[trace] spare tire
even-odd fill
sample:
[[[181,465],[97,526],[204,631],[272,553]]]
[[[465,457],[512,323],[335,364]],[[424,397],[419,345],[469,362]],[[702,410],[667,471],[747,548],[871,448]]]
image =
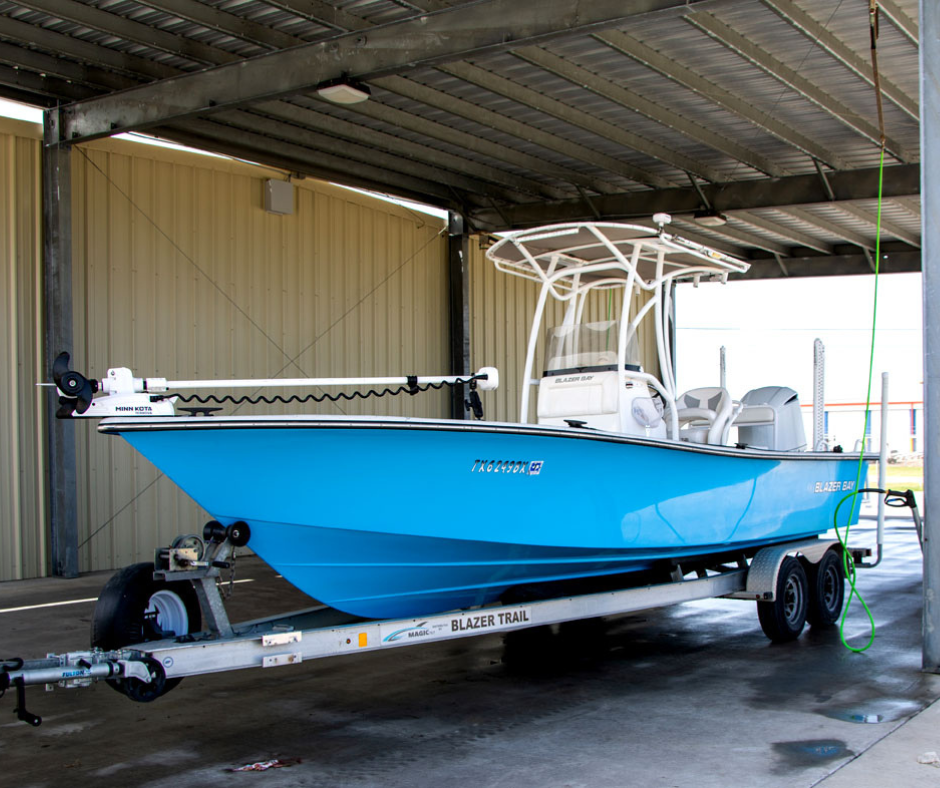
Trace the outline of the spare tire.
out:
[[[140,563],[125,568],[115,573],[101,591],[94,610],[91,629],[91,646],[109,651],[137,644],[185,635],[199,631],[201,627],[201,614],[197,595],[190,581],[167,582],[153,577],[154,563]],[[142,684],[138,679],[109,679],[106,683],[135,700],[152,700],[159,695],[138,692],[135,683]],[[161,695],[179,684],[180,678],[166,680]]]

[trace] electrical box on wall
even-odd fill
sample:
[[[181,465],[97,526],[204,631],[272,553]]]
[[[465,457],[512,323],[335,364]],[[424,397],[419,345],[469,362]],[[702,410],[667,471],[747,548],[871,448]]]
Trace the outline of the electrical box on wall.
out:
[[[267,212],[283,215],[294,214],[294,186],[288,181],[270,179],[265,181],[264,188],[264,207]]]

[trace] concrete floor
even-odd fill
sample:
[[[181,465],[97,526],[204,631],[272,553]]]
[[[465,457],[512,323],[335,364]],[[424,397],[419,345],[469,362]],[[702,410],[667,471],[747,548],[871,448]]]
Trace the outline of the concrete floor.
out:
[[[911,527],[890,530],[886,558],[879,568],[860,573],[860,586],[877,619],[877,639],[873,648],[861,655],[843,649],[837,630],[807,631],[794,643],[774,647],[761,634],[752,602],[713,600],[505,639],[497,635],[322,660],[289,667],[187,678],[178,689],[149,705],[134,704],[104,685],[84,690],[29,691],[28,707],[45,718],[36,730],[12,720],[13,693],[0,700],[1,783],[25,786],[212,786],[241,781],[268,786],[415,786],[534,787],[814,786],[857,758],[940,696],[940,677],[920,673],[921,557]],[[0,657],[34,657],[87,645],[91,602],[18,611],[9,608],[94,597],[108,576],[96,573],[73,581],[50,579],[0,584]],[[254,581],[239,585],[228,608],[234,621],[310,605],[310,601],[253,559],[238,574]],[[940,785],[940,769],[916,764],[914,751],[891,755],[890,748],[872,768],[886,770],[900,757],[924,785]],[[301,760],[292,767],[232,776],[229,768],[276,758]],[[856,602],[849,629],[864,644],[868,634]],[[858,761],[852,765],[876,785],[899,784],[886,773],[883,779]],[[872,540],[863,523],[852,543]]]

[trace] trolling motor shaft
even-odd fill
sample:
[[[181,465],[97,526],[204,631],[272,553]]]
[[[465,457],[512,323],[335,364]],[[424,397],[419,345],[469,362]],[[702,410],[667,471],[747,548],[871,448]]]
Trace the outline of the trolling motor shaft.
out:
[[[55,359],[53,377],[59,392],[60,407],[56,414],[58,418],[129,416],[175,416],[174,404],[180,396],[169,392],[176,390],[223,388],[293,387],[310,388],[338,386],[359,387],[399,386],[399,390],[374,391],[349,395],[340,394],[335,397],[350,399],[355,396],[413,393],[427,389],[471,383],[471,407],[482,415],[475,389],[492,390],[498,388],[498,371],[492,367],[484,367],[472,375],[409,376],[362,378],[294,378],[195,380],[169,380],[161,377],[137,378],[129,368],[111,368],[101,381],[89,379],[69,368],[70,355],[64,351]],[[200,403],[208,400],[195,396]],[[333,395],[324,395],[328,399],[335,399]],[[212,401],[224,401],[211,396]],[[256,401],[249,397],[245,401]]]

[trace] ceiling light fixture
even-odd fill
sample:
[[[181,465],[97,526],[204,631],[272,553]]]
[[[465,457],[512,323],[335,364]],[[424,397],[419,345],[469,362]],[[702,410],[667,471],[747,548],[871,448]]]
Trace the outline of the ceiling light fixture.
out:
[[[342,77],[321,83],[316,89],[319,96],[324,99],[339,104],[355,104],[368,100],[372,93],[368,86],[356,80],[346,77]]]
[[[728,221],[726,216],[718,211],[713,209],[707,209],[694,212],[693,219],[696,223],[706,227],[717,227],[725,225]]]

